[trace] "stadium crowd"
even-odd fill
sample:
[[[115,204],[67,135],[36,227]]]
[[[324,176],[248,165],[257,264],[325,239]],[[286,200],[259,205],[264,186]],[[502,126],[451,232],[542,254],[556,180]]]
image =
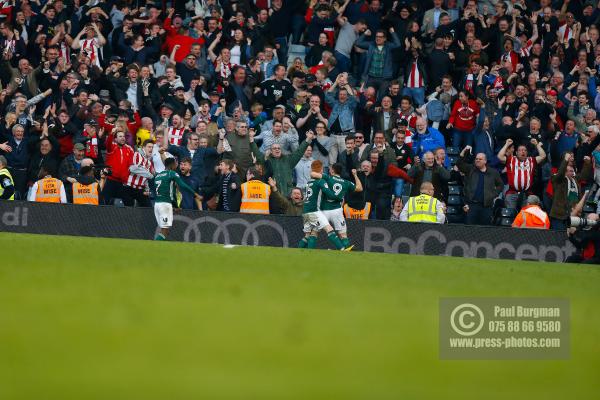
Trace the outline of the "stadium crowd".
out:
[[[151,206],[155,194],[153,176],[165,170],[164,160],[176,157],[180,178],[202,197],[200,204],[188,190],[178,194],[180,208],[300,215],[313,160],[320,160],[326,170],[333,165],[343,179],[352,180],[355,169],[364,190],[348,194],[344,208],[346,218],[400,220],[408,200],[426,192],[436,199],[433,222],[447,221],[487,225],[518,217],[519,226],[564,229],[573,208],[590,189],[578,211],[594,213],[600,197],[600,42],[598,1],[462,0],[257,0],[121,1],[3,0],[0,12],[0,116],[0,198],[38,201]]]

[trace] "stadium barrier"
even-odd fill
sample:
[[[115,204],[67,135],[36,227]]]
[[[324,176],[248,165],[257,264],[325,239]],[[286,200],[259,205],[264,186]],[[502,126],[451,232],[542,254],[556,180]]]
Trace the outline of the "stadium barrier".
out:
[[[348,220],[348,234],[356,250],[377,252],[503,259],[548,261],[561,262],[575,251],[564,232],[533,230],[516,230],[511,228],[421,224],[384,221],[364,221]],[[13,201],[0,201],[0,231],[44,234],[137,239],[152,239],[157,229],[153,210],[149,208],[122,208],[103,206],[98,207],[68,204],[50,204]],[[302,236],[302,218],[277,215],[261,216],[219,212],[203,212],[183,210],[175,213],[174,222],[169,238],[176,241],[285,247],[295,247]],[[328,243],[322,234],[317,247],[328,248]]]

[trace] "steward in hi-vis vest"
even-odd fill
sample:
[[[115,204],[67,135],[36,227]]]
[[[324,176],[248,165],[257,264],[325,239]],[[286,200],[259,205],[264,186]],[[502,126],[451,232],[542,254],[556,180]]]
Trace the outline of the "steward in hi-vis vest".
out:
[[[271,193],[271,187],[258,179],[260,175],[254,166],[247,170],[247,182],[241,185],[241,204],[239,212],[247,214],[270,214],[269,201]]]
[[[442,223],[445,221],[445,217],[443,204],[434,197],[433,198],[434,188],[432,182],[425,182],[421,185],[420,190],[421,194],[418,196],[411,197],[407,202],[400,215],[400,220],[410,222],[435,223]]]
[[[8,162],[4,156],[0,156],[0,200],[14,200],[14,195],[15,191],[14,182],[12,176],[6,167]]]

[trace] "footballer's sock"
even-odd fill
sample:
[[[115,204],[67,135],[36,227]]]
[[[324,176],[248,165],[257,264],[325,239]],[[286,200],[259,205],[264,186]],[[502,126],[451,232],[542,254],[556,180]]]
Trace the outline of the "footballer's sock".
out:
[[[340,239],[342,244],[345,248],[348,248],[350,246],[350,242],[348,238],[346,237]]]
[[[298,244],[298,248],[306,248],[308,244],[307,238],[305,237],[301,239]]]
[[[334,233],[333,231],[328,234],[328,238],[331,243],[336,247],[336,249],[340,250],[344,248],[344,246],[335,232]]]
[[[312,249],[316,248],[317,238],[318,237],[313,236],[309,236],[307,240],[307,248]]]
[[[166,239],[164,235],[160,233],[155,236],[154,240],[159,241],[165,241]]]

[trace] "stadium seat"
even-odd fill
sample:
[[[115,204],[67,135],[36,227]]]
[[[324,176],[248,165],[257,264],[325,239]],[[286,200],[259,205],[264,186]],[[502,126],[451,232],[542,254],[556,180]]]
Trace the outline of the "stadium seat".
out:
[[[403,186],[403,191],[402,195],[405,196],[410,196],[411,191],[412,187],[412,185],[408,184],[405,183],[404,188]]]
[[[514,218],[510,218],[505,217],[501,218],[498,225],[503,226],[509,227],[513,225],[512,224],[514,220]]]
[[[515,218],[517,214],[517,210],[513,208],[502,208],[500,211],[500,217],[505,218],[503,217],[515,219],[513,218]]]
[[[454,195],[461,196],[463,193],[463,189],[461,186],[455,185],[450,185],[452,186],[448,186],[449,194],[450,195]]]
[[[447,147],[446,150],[446,154],[449,156],[457,156],[461,153],[460,152],[459,148],[455,147]]]
[[[125,207],[124,203],[123,203],[122,199],[118,198],[115,198],[113,202],[114,206],[119,207]]]
[[[462,208],[457,206],[448,206],[446,212],[447,215],[453,215],[462,214],[463,212]]]
[[[288,54],[287,65],[288,67],[292,65],[293,64],[293,60],[297,57],[304,59],[306,55],[306,47],[302,45],[292,44],[288,47]]]
[[[464,203],[462,197],[458,195],[449,195],[448,198],[447,204],[450,206],[462,206]]]

